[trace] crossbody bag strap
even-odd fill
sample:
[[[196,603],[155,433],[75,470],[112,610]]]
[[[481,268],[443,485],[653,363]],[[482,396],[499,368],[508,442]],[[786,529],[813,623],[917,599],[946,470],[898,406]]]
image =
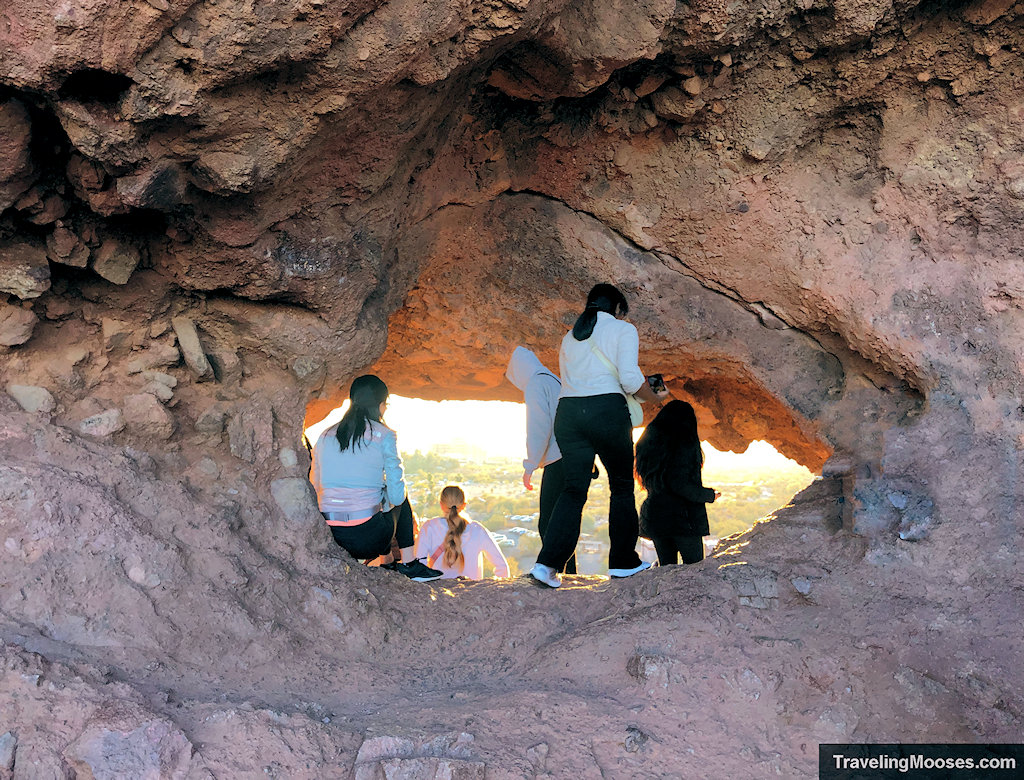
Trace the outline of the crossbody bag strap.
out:
[[[591,349],[596,356],[609,368],[616,380],[626,400],[626,404],[629,415],[631,425],[635,428],[641,426],[643,422],[643,412],[640,399],[637,398],[635,394],[630,394],[625,392],[621,385],[621,381],[616,367],[603,353],[597,346],[595,342],[591,341]]]
[[[435,562],[443,555],[444,542],[442,541],[435,550],[428,558],[428,566],[433,567]]]
[[[621,388],[621,381],[616,367],[598,347],[595,342],[591,341],[591,350],[605,365],[612,373]]]

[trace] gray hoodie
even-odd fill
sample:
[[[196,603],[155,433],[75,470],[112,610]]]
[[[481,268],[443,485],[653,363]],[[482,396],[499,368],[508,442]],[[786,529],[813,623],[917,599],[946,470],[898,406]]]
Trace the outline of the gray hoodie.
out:
[[[523,392],[527,419],[527,457],[523,462],[524,470],[532,472],[541,467],[561,459],[561,454],[557,446],[553,432],[553,424],[561,387],[560,379],[542,364],[533,352],[519,345],[513,352],[505,375],[513,385]]]

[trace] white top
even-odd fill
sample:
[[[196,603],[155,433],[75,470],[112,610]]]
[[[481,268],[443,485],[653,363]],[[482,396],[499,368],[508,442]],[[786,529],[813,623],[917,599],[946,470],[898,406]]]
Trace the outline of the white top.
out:
[[[450,568],[445,565],[442,556],[428,565],[443,572],[443,578],[455,578],[460,576],[475,580],[483,579],[483,556],[487,556],[495,570],[495,577],[509,577],[509,568],[506,559],[488,530],[481,523],[467,519],[467,527],[461,537],[462,550],[465,558],[462,570]],[[448,529],[447,520],[443,517],[435,517],[425,522],[420,529],[415,549],[416,557],[426,558],[432,555],[443,542]]]
[[[561,397],[575,397],[592,396],[615,393],[631,394],[640,389],[646,379],[638,364],[639,336],[634,326],[605,312],[598,312],[594,330],[589,340],[577,341],[570,330],[562,340],[560,352],[560,371],[562,382]],[[609,369],[592,350],[592,344],[596,344],[606,358],[616,366],[619,376],[618,382]]]

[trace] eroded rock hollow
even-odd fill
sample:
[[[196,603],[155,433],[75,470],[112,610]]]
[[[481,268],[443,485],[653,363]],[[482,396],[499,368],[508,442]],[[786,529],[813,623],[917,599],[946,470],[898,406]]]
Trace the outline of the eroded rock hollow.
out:
[[[0,9],[0,532],[0,656],[0,776],[335,777],[665,777],[814,776],[819,742],[1018,741],[1022,725],[1020,626],[1024,336],[1024,79],[1022,7],[1010,0],[968,2],[563,2],[123,0],[53,3],[11,0]],[[626,291],[642,342],[642,365],[664,373],[675,396],[694,402],[711,443],[736,450],[763,438],[824,476],[769,522],[728,543],[703,565],[545,593],[519,581],[420,587],[359,566],[329,543],[308,485],[300,430],[340,402],[352,376],[372,369],[397,393],[428,398],[515,399],[502,374],[511,348],[526,343],[554,366],[558,341],[593,282],[612,281]]]

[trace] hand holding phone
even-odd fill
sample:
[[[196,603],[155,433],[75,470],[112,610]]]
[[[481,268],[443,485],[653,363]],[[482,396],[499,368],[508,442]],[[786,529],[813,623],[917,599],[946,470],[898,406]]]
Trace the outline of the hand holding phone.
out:
[[[648,383],[654,393],[659,396],[668,393],[667,388],[662,375],[660,374],[653,374],[646,377]]]

